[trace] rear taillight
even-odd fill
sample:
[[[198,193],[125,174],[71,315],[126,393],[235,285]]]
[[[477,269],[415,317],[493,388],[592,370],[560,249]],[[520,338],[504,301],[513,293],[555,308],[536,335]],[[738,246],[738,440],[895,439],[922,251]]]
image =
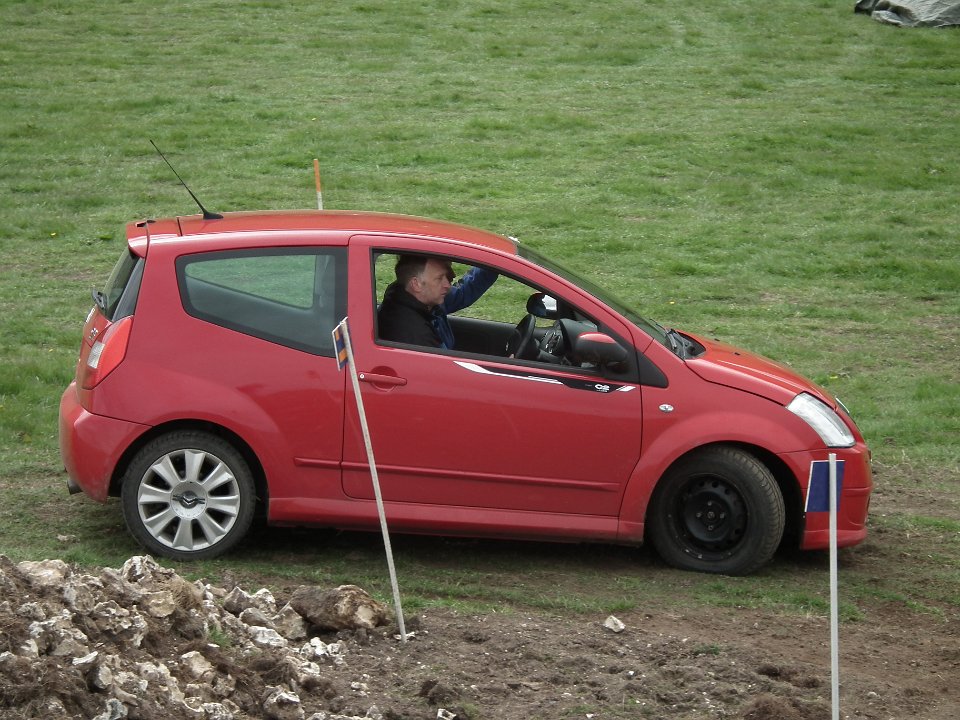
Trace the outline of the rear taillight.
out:
[[[85,389],[92,389],[98,384],[121,363],[124,358],[132,325],[133,316],[127,316],[107,327],[93,342],[85,358],[81,358],[81,362],[78,371],[78,384]]]

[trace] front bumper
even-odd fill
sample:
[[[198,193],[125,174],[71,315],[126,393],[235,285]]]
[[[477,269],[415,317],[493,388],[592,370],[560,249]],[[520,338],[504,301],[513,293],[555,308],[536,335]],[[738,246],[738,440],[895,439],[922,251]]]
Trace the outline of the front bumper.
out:
[[[789,453],[780,456],[789,466],[798,480],[802,502],[806,500],[810,480],[812,463],[828,461],[830,453],[836,454],[837,462],[843,462],[843,479],[841,491],[837,499],[837,546],[842,547],[855,545],[863,541],[867,535],[866,524],[873,485],[869,449],[861,442],[850,448],[833,448],[807,452]],[[800,548],[804,550],[824,549],[830,547],[829,522],[829,512],[813,511],[803,513],[803,521]]]

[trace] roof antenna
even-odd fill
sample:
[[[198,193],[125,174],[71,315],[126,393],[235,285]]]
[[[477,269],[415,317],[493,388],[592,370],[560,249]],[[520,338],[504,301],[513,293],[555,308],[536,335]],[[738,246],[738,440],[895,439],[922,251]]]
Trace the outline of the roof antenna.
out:
[[[208,220],[223,219],[222,215],[217,213],[211,212],[206,209],[186,184],[152,139],[149,139],[150,143],[175,175],[180,182],[187,191],[202,212],[204,220]]]

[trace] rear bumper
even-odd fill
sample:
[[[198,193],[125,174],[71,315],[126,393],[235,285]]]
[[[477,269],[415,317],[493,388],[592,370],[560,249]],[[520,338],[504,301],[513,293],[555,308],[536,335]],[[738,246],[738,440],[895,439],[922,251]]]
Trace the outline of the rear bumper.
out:
[[[75,384],[71,383],[61,397],[59,419],[59,442],[61,458],[68,475],[68,489],[72,494],[81,491],[96,501],[105,502],[109,496],[111,480],[119,460],[126,449],[147,430],[147,426],[92,414],[84,409],[78,399]]]
[[[830,453],[835,453],[838,461],[844,464],[842,487],[838,500],[837,513],[837,546],[842,547],[855,545],[863,541],[867,535],[866,524],[873,485],[869,450],[864,444],[859,443],[851,448],[836,448],[807,452],[785,454],[780,457],[790,466],[799,481],[802,502],[806,500],[811,473],[811,463],[828,461]],[[830,546],[829,523],[829,512],[804,512],[800,548],[804,550],[824,549]]]

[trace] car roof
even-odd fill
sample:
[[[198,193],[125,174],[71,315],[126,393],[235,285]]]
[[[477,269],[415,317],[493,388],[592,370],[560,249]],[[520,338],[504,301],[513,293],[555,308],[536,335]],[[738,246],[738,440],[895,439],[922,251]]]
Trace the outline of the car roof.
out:
[[[486,230],[446,221],[399,214],[358,211],[279,210],[278,211],[228,212],[217,218],[208,218],[200,214],[129,223],[127,227],[128,245],[140,254],[145,253],[145,245],[151,240],[162,239],[211,237],[237,233],[289,232],[294,231],[310,232],[325,231],[337,234],[384,234],[446,239],[492,249],[511,254],[517,254],[516,240]]]

